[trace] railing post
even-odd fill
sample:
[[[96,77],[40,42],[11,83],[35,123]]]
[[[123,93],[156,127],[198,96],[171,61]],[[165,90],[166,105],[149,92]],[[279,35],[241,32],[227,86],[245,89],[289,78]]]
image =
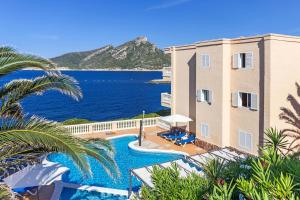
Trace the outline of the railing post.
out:
[[[117,129],[117,121],[113,121],[112,124],[112,131],[116,131]]]
[[[88,128],[89,130],[88,131],[89,133],[93,133],[94,132],[93,129],[92,124],[89,124]]]
[[[140,127],[140,120],[138,119],[136,119],[136,128],[139,129]]]

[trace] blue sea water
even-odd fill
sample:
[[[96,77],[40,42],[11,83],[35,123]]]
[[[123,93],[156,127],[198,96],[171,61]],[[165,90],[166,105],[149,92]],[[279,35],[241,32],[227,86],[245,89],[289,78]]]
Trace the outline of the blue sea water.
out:
[[[97,121],[110,120],[114,119],[132,117],[139,114],[144,110],[148,113],[164,109],[160,104],[160,92],[170,92],[170,84],[153,84],[147,83],[149,80],[161,78],[161,72],[119,72],[97,71],[64,71],[63,73],[73,77],[78,80],[83,93],[83,98],[81,101],[77,102],[69,97],[54,91],[47,92],[41,96],[32,96],[25,99],[22,104],[26,113],[33,114],[53,120],[62,121],[71,118],[83,118]],[[22,78],[32,78],[43,74],[43,71],[19,71],[0,78],[0,85],[2,85],[13,79]]]
[[[62,164],[70,169],[70,171],[63,175],[63,180],[64,182],[80,184],[85,185],[91,185],[96,186],[113,188],[120,189],[128,189],[129,185],[129,170],[135,168],[139,168],[141,167],[169,161],[181,158],[182,156],[177,154],[138,152],[140,151],[133,150],[128,147],[128,143],[137,140],[137,138],[133,136],[129,136],[111,140],[111,143],[115,150],[115,160],[119,168],[121,174],[120,177],[114,180],[106,173],[101,165],[98,161],[93,158],[88,158],[91,169],[93,173],[93,177],[83,178],[78,168],[74,165],[72,160],[67,155],[59,153],[50,154],[47,159],[53,162],[57,162]],[[141,184],[137,179],[133,179],[132,185],[134,189],[140,188]]]

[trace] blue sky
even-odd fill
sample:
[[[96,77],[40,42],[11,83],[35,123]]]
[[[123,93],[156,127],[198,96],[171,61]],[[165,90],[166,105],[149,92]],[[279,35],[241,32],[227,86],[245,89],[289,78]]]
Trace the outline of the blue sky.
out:
[[[226,38],[253,35],[272,32],[295,35],[300,35],[300,0],[295,0],[0,0],[0,44],[12,46],[23,52],[28,52],[47,57],[53,57],[71,51],[87,50],[100,47],[107,44],[117,45],[141,35],[146,36],[159,47],[191,43],[200,40],[219,38]]]

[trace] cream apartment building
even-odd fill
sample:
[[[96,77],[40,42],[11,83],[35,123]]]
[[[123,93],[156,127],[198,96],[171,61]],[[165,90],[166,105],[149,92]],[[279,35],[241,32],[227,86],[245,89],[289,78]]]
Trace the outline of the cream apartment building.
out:
[[[188,126],[189,130],[196,133],[198,139],[221,147],[230,146],[257,155],[258,146],[262,144],[264,137],[263,131],[269,127],[286,128],[287,126],[283,121],[279,119],[280,107],[289,106],[286,99],[289,94],[296,94],[295,82],[300,82],[300,37],[274,34],[256,36],[214,40],[197,42],[189,45],[175,46],[165,49],[166,53],[171,54],[171,64],[172,68],[171,79],[171,94],[162,94],[162,104],[171,108],[173,114],[180,114],[188,116],[194,120]]]

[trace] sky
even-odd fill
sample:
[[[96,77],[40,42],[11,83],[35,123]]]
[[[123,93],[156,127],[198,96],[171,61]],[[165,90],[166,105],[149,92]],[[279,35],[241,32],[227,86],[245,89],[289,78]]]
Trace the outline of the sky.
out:
[[[160,48],[176,45],[186,44],[209,39],[226,38],[271,33],[277,33],[295,35],[300,35],[300,0],[0,0],[0,45],[9,45],[20,51],[51,58],[68,52],[94,49],[108,44],[119,45],[138,36],[145,36]]]

